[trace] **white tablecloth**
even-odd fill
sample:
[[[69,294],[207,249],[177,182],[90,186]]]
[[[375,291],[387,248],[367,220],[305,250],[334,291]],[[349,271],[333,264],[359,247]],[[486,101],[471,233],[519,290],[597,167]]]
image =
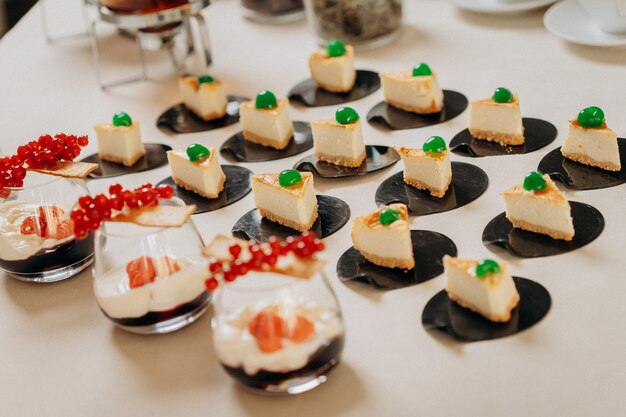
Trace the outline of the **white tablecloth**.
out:
[[[31,285],[6,277],[0,282],[0,416],[8,416],[325,416],[329,415],[376,416],[614,416],[626,414],[625,305],[626,190],[625,186],[595,191],[565,192],[569,199],[591,203],[603,213],[607,227],[598,239],[574,253],[538,259],[520,259],[501,254],[516,275],[531,278],[549,288],[554,304],[545,320],[521,334],[499,340],[463,344],[422,329],[420,317],[426,302],[445,285],[443,276],[414,287],[388,292],[341,284],[333,271],[338,258],[350,245],[350,224],[326,240],[329,275],[342,305],[348,330],[343,362],[320,389],[292,398],[261,397],[240,389],[221,369],[212,351],[209,313],[191,327],[165,336],[141,337],[118,330],[101,314],[94,300],[90,271],[55,285]],[[548,119],[560,129],[556,142],[540,151],[520,156],[471,159],[452,155],[453,160],[475,163],[490,175],[489,189],[479,200],[452,212],[410,219],[412,227],[442,232],[454,240],[462,257],[492,256],[480,241],[484,225],[504,208],[498,193],[518,182],[550,151],[564,140],[568,119],[590,104],[603,107],[610,125],[622,137],[626,135],[624,51],[572,46],[550,35],[542,25],[543,10],[514,18],[463,13],[442,1],[411,1],[406,3],[406,28],[391,46],[357,53],[358,67],[379,70],[403,70],[425,60],[438,72],[442,87],[463,92],[471,99],[485,98],[500,84],[519,93],[524,116]],[[17,145],[47,132],[93,133],[91,126],[122,109],[141,121],[144,139],[183,148],[196,141],[216,147],[240,128],[236,125],[205,133],[169,136],[155,127],[156,116],[179,100],[174,76],[166,77],[165,64],[155,80],[104,92],[97,87],[89,39],[46,45],[37,7],[0,42],[0,80],[1,148],[12,153]],[[211,72],[225,83],[228,91],[252,96],[263,87],[285,96],[290,87],[308,76],[307,57],[317,45],[304,22],[279,26],[258,25],[243,20],[235,0],[217,2],[206,10],[216,62]],[[375,209],[374,192],[380,182],[403,168],[399,165],[366,177],[334,181],[315,179],[317,193],[341,197],[350,204],[353,217]],[[450,139],[467,125],[467,112],[447,123],[418,130],[386,132],[365,124],[365,137],[368,144],[417,146],[434,133]],[[254,206],[251,195],[228,208],[193,217],[206,240],[218,232],[227,233],[238,218]],[[131,187],[168,176],[168,166],[148,172],[116,179]],[[123,68],[132,43],[113,34],[104,43],[121,45],[107,64]],[[335,108],[290,108],[294,121],[330,117]],[[257,173],[278,171],[292,165],[302,155],[279,161],[244,165]],[[352,105],[363,115],[383,97],[380,91]],[[105,190],[112,181],[102,180],[87,184],[94,193]],[[65,30],[81,22],[72,18]],[[95,139],[84,153],[95,151]]]

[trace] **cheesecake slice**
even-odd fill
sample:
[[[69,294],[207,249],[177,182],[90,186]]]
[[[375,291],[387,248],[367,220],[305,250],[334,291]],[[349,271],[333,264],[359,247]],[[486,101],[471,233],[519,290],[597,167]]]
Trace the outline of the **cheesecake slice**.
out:
[[[286,170],[278,174],[266,174],[254,175],[251,182],[254,201],[261,216],[275,222],[299,231],[305,231],[311,228],[318,216],[317,198],[314,190],[313,175],[308,172],[301,173],[295,170]]]
[[[140,126],[139,121],[133,121],[128,114],[121,112],[114,115],[112,123],[101,123],[94,125],[97,139],[99,159],[107,161],[122,164],[128,167],[134,165],[141,158],[145,155],[146,151],[141,139]]]
[[[524,142],[524,130],[518,97],[507,89],[501,87],[496,89],[492,97],[485,99],[471,102],[470,107],[470,113],[469,130],[472,136],[477,139],[494,142],[504,145],[522,145]]]
[[[506,208],[506,217],[514,227],[528,231],[547,235],[554,239],[560,239],[568,241],[572,240],[575,234],[569,201],[562,194],[548,175],[543,175],[535,170],[527,175],[523,183],[515,186],[506,191],[502,194]]]
[[[411,71],[407,71],[396,73],[382,72],[380,75],[385,102],[392,106],[402,110],[419,114],[430,114],[440,112],[444,106],[444,97],[443,92],[438,83],[437,74],[430,69],[427,64],[421,64]]]
[[[503,262],[496,262],[492,260],[469,260],[452,257],[445,255],[443,259],[445,271],[447,278],[446,291],[450,299],[461,306],[481,315],[493,322],[508,322],[511,318],[511,312],[519,303],[520,297],[512,278],[507,271],[507,264]]]
[[[354,64],[354,52],[353,47],[349,45],[345,45],[337,39],[330,40],[325,49],[313,52],[309,59],[309,66],[312,78],[319,88],[332,92],[337,92],[341,93],[350,91],[354,86],[356,78],[356,72]]]
[[[226,94],[224,93],[222,84],[209,75],[204,75],[199,77],[183,77],[179,78],[179,89],[184,103],[186,107],[199,117],[205,121],[215,120],[225,116],[228,102]]]
[[[198,144],[192,144],[185,151],[179,150],[167,152],[168,161],[172,172],[172,178],[176,184],[180,187],[210,199],[217,198],[224,188],[225,180],[225,175],[219,163],[216,148],[207,148]]]
[[[428,190],[432,196],[442,198],[446,193],[450,185],[452,177],[450,157],[450,151],[448,150],[444,140],[438,136],[434,136],[427,140],[422,149],[412,149],[404,147],[399,147],[395,148],[400,155],[404,165],[404,171],[403,175],[405,183],[414,187],[420,190]]]
[[[570,121],[569,134],[561,148],[561,152],[564,157],[580,163],[610,171],[621,171],[621,164],[619,150],[616,133],[608,127],[605,120],[603,111],[599,108],[594,106],[585,109],[580,112],[577,119]]]
[[[311,123],[315,154],[318,159],[336,165],[348,167],[358,167],[362,164],[366,157],[366,150],[363,138],[362,127],[359,117],[356,111],[348,107],[343,107],[336,111],[335,120],[327,120],[315,121]]]
[[[255,101],[251,101],[243,102],[240,107],[240,119],[242,126],[244,139],[257,144],[279,150],[283,149],[289,144],[294,133],[294,129],[288,111],[288,100],[285,98],[277,100],[274,94],[263,89],[257,96]]]
[[[411,269],[415,267],[411,234],[409,226],[407,205],[401,204],[392,204],[388,206],[382,206],[374,212],[355,218],[352,229],[351,236],[354,246],[368,261],[380,266],[390,268]]]

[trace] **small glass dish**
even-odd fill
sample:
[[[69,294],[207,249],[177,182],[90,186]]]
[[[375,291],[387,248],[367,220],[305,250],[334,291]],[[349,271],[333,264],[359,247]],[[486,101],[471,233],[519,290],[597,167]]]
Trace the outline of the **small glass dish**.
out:
[[[209,301],[209,294],[205,288],[204,282],[208,274],[208,264],[200,254],[203,246],[199,233],[190,218],[183,226],[167,228],[138,226],[130,223],[105,222],[96,233],[95,242],[97,259],[94,276],[94,291],[99,308],[115,325],[129,332],[143,334],[157,334],[175,331],[195,321],[206,311]],[[160,201],[160,205],[184,205],[180,199]]]
[[[33,172],[29,172],[22,187],[6,187],[0,193],[0,268],[20,280],[41,283],[55,282],[74,276],[86,268],[93,262],[94,248],[93,236],[83,240],[76,240],[73,233],[73,224],[69,217],[73,206],[79,197],[89,193],[83,180],[59,177],[54,177]]]
[[[343,350],[345,330],[339,304],[323,272],[318,273],[309,279],[296,278],[269,272],[252,272],[233,283],[225,285],[214,295],[213,340],[216,356],[227,373],[245,387],[258,392],[282,394],[297,394],[313,389],[327,380],[327,375],[339,362]]]

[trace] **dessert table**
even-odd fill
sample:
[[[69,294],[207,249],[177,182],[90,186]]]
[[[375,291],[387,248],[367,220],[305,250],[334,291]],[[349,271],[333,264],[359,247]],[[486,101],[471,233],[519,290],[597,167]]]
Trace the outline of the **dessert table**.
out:
[[[551,293],[553,305],[545,319],[526,331],[507,338],[466,344],[423,329],[420,316],[426,303],[445,286],[444,276],[407,288],[385,292],[357,284],[345,285],[338,280],[334,268],[341,254],[351,246],[350,223],[326,240],[326,271],[346,318],[347,337],[343,360],[319,389],[293,397],[258,396],[237,386],[220,367],[212,350],[210,312],[188,328],[167,335],[139,336],[115,328],[99,310],[93,295],[91,270],[56,284],[39,285],[24,283],[5,275],[0,285],[0,416],[291,416],[556,416],[617,416],[626,413],[625,325],[626,263],[625,185],[600,190],[564,192],[568,199],[591,204],[602,212],[607,226],[597,240],[576,251],[552,257],[520,259],[499,251],[494,255],[509,262],[514,275],[538,281]],[[517,183],[566,137],[568,122],[583,106],[600,105],[617,136],[626,137],[624,78],[626,55],[623,50],[573,46],[552,36],[542,25],[543,10],[515,16],[491,16],[460,11],[443,1],[406,1],[405,28],[389,46],[357,52],[357,68],[400,71],[425,60],[437,71],[442,88],[463,92],[470,100],[486,97],[500,84],[518,92],[524,116],[546,119],[559,128],[557,141],[530,154],[472,159],[453,154],[452,160],[474,163],[489,174],[489,188],[480,199],[453,211],[410,219],[412,228],[441,232],[455,241],[461,257],[478,258],[494,254],[480,242],[484,226],[505,208],[499,193]],[[102,91],[97,84],[89,38],[46,44],[37,6],[0,41],[0,106],[3,152],[13,152],[18,145],[46,133],[93,134],[92,125],[124,110],[142,122],[143,140],[183,148],[195,142],[216,147],[240,129],[237,124],[209,132],[177,135],[156,128],[157,115],[179,101],[176,80],[164,57],[152,53],[149,81]],[[226,91],[253,97],[263,87],[281,96],[308,75],[307,56],[318,46],[304,21],[274,27],[244,21],[235,0],[218,0],[205,11],[215,59],[211,72],[225,84]],[[317,193],[338,197],[349,203],[353,217],[374,210],[376,186],[403,167],[399,164],[367,176],[335,180],[314,179]],[[449,139],[468,126],[468,111],[449,122],[420,129],[389,132],[364,123],[365,143],[419,147],[431,134]],[[254,205],[251,194],[225,209],[193,216],[205,242],[217,233],[229,234],[232,225]],[[110,55],[105,63],[112,72],[133,72],[133,42],[110,30],[102,42]],[[103,192],[114,181],[133,188],[147,182],[156,183],[169,175],[168,167],[113,179],[89,180],[88,187],[94,193]],[[331,117],[334,107],[309,108],[290,106],[291,119],[308,121]],[[277,172],[290,167],[304,155],[276,161],[241,164],[256,173]],[[80,13],[64,15],[60,6],[51,8],[51,17],[81,29]],[[383,97],[381,91],[351,104],[362,116]],[[93,139],[83,155],[96,151]]]

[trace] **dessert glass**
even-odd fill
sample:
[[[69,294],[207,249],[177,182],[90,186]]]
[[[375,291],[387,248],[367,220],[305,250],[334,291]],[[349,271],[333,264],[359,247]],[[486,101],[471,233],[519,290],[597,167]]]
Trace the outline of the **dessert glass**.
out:
[[[304,12],[303,0],[241,0],[241,4],[244,16],[250,20],[262,23],[285,23],[303,19],[305,15]]]
[[[206,310],[210,298],[203,284],[208,274],[207,263],[200,253],[203,246],[199,233],[190,218],[183,226],[167,228],[138,226],[130,223],[104,222],[95,236],[97,260],[94,273],[94,291],[100,310],[117,326],[132,333],[147,334],[165,333],[177,330],[197,320]],[[167,201],[160,201],[160,205],[183,205],[181,200],[175,198]]]
[[[330,39],[337,38],[356,47],[361,48],[380,46],[392,41],[399,32],[402,25],[403,7],[403,0],[339,0],[335,1],[319,0],[305,0],[305,7],[309,24],[317,35],[318,43],[323,47]]]
[[[76,240],[73,235],[73,226],[69,217],[73,206],[80,196],[89,194],[83,180],[58,177],[29,172],[22,187],[6,187],[0,193],[0,268],[19,280],[41,283],[53,282],[66,279],[79,273],[93,262],[94,248],[93,236],[83,240]]]
[[[221,286],[214,297],[213,340],[216,356],[227,373],[245,387],[259,392],[289,394],[298,394],[314,388],[327,380],[327,375],[339,362],[344,343],[344,326],[338,302],[323,273],[319,273],[308,279],[296,278],[267,272],[251,272],[232,283]]]

